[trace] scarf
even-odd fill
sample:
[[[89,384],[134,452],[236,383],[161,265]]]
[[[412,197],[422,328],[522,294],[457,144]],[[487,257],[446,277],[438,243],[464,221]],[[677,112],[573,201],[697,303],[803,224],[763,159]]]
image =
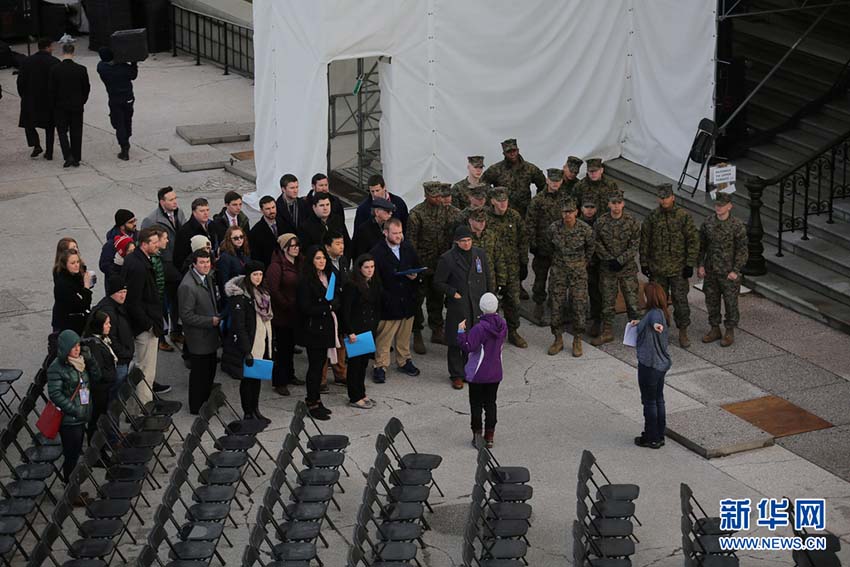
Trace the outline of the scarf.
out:
[[[338,364],[337,349],[341,347],[339,340],[338,325],[338,321],[335,313],[331,310],[331,314],[334,324],[334,331],[335,343],[333,347],[328,348],[328,357],[331,364]],[[327,275],[323,272],[319,272],[319,279],[323,286],[327,289],[329,282]]]
[[[270,321],[273,316],[270,300],[270,295],[266,293],[261,292],[255,288],[253,293],[254,297],[256,314],[260,317],[262,321]]]
[[[118,266],[123,266],[124,264],[125,257],[123,256],[118,252],[116,252],[113,259],[113,263]]]
[[[85,371],[85,362],[82,356],[79,356],[75,358],[68,356],[67,359],[68,363],[79,372],[81,373]]]
[[[115,362],[117,364],[118,360],[111,346],[112,342],[109,336],[93,335],[107,347]]]

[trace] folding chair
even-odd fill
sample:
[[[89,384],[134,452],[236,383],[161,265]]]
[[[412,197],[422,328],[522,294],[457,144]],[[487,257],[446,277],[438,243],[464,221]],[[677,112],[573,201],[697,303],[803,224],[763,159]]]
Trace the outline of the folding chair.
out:
[[[409,486],[398,484],[388,489],[388,499],[394,502],[422,503],[427,509],[433,513],[433,509],[428,501],[430,493],[430,486]],[[393,473],[389,457],[385,454],[378,454],[375,460],[374,467],[383,477],[388,471],[391,476]]]
[[[524,538],[501,538],[496,536],[490,528],[489,524],[483,521],[482,507],[472,505],[470,509],[471,518],[467,525],[467,530],[470,536],[477,538],[481,545],[481,558],[499,560],[519,560],[528,565],[525,556],[527,552],[527,544]],[[477,530],[480,522],[481,530]]]
[[[218,406],[210,403],[205,403],[200,409],[199,414],[207,431],[215,441],[214,446],[217,450],[222,451],[243,452],[248,455],[253,469],[258,476],[264,475],[265,472],[258,462],[260,452],[259,450],[257,456],[252,456],[249,451],[256,446],[257,442],[256,436],[250,435],[233,435],[227,434],[216,437],[210,428],[210,423],[218,410]]]
[[[368,473],[366,482],[367,488],[375,494],[377,499],[384,498],[385,502],[382,508],[382,517],[385,521],[400,522],[420,522],[426,531],[431,528],[424,517],[424,504],[420,502],[395,502],[390,500],[388,494],[389,487],[383,477],[383,472],[373,466]],[[385,490],[385,494],[382,495],[378,493],[378,488],[379,484]]]
[[[596,517],[591,516],[587,503],[586,503],[589,498],[589,492],[587,486],[578,482],[577,491],[577,502],[576,507],[577,519],[585,525],[586,530],[591,537],[626,537],[634,539],[634,541],[639,542],[638,538],[634,534],[634,528],[633,524],[630,520],[621,518],[607,518],[601,517],[597,512]],[[591,507],[595,507],[596,503],[591,500]]]
[[[596,558],[590,557],[588,541],[589,536],[584,529],[584,524],[574,519],[572,528],[573,542],[573,565],[577,567],[631,567],[632,564],[630,558]]]
[[[706,512],[695,497],[690,487],[684,483],[680,483],[680,490],[681,510],[683,516],[689,516],[692,521],[692,531],[697,535],[731,535],[736,532],[733,530],[720,530],[721,521],[720,517],[709,517]],[[697,516],[693,507],[695,505],[703,516]]]
[[[500,464],[492,450],[488,449],[485,443],[482,442],[483,438],[479,436],[477,446],[479,453],[479,465],[483,459],[481,457],[482,453],[486,455],[486,466],[492,481],[503,484],[527,484],[530,480],[530,472],[526,467],[518,466],[504,466]]]
[[[584,473],[587,479],[591,481],[597,490],[596,499],[602,501],[626,501],[631,502],[638,499],[640,490],[639,486],[632,484],[613,484],[599,465],[593,454],[589,450],[584,450],[582,456],[579,468],[579,474]],[[597,470],[605,480],[607,484],[603,485],[599,485],[594,479],[593,468]]]
[[[112,538],[121,534],[124,529],[123,523],[109,520],[88,520],[84,522],[80,522],[73,513],[73,505],[69,496],[78,491],[74,489],[65,492],[52,513],[52,522],[61,529],[66,518],[70,518],[77,529],[80,539],[72,543],[69,548],[71,556],[77,559],[101,559],[113,551],[126,563],[126,558]]]
[[[169,558],[179,561],[201,561],[208,564],[209,560],[215,555],[215,546],[212,542],[196,541],[184,541],[172,542],[168,536],[164,527],[159,524],[154,524],[147,540],[149,546],[156,551],[164,541],[169,549]]]
[[[498,479],[498,475],[486,474],[489,457],[486,452],[479,452],[478,458],[479,470],[483,472],[481,480],[491,485],[490,494],[491,499],[504,502],[524,502],[530,500],[533,495],[533,488],[531,485],[519,483],[503,483],[494,481],[494,477]]]
[[[277,468],[284,470],[291,467],[297,474],[299,483],[307,485],[339,486],[342,493],[343,491],[339,481],[340,475],[338,470],[330,468],[309,468],[297,469],[292,461],[294,452],[298,449],[298,442],[295,437],[289,434],[285,439],[281,450],[275,462]]]
[[[312,541],[283,541],[277,544],[272,543],[266,534],[266,540],[271,548],[272,554],[276,561],[301,561],[309,563],[314,560],[322,567],[323,563],[317,554],[316,544]],[[257,523],[262,525],[263,527],[270,522],[274,522],[273,516],[269,510],[262,505],[258,508],[257,517]]]
[[[429,485],[433,483],[433,476],[430,469],[408,469],[400,468],[394,470],[394,474],[390,477],[390,482],[394,484],[407,485]],[[390,449],[391,444],[388,438],[382,434],[377,434],[375,446],[377,454],[386,454]]]
[[[503,520],[522,520],[530,524],[530,519],[532,512],[532,506],[524,502],[504,501],[497,499],[498,493],[491,491],[489,497],[485,495],[484,503],[490,517]],[[476,470],[476,474],[475,479],[476,483],[473,490],[477,487],[485,491],[490,478],[485,470],[479,466]],[[524,486],[522,485],[506,485],[509,486]]]
[[[383,565],[396,564],[399,562],[407,563],[413,560],[417,566],[421,567],[421,564],[416,557],[417,551],[417,547],[414,543],[407,542],[381,541],[375,542],[369,537],[367,528],[360,523],[356,523],[354,527],[354,532],[352,545],[365,551],[364,545],[367,545],[374,557],[374,559],[371,564],[374,567],[379,564]]]
[[[327,510],[329,503],[305,503],[297,502],[282,507],[283,511],[283,517],[281,522],[274,520],[274,527],[277,531],[278,539],[297,541],[314,539],[306,537],[317,531],[317,536],[328,549],[329,544],[321,532],[322,522],[327,519]],[[270,484],[265,493],[262,502],[263,506],[274,515],[275,507],[283,504],[280,488]],[[335,529],[333,524],[328,518],[328,525]],[[297,526],[294,524],[307,524]]]
[[[290,434],[297,440],[296,447],[302,456],[302,464],[309,468],[331,469],[335,470],[344,467],[345,452],[341,451],[321,450],[305,450],[300,441],[298,434],[297,424],[290,424]]]
[[[486,526],[486,531],[494,537],[501,538],[521,538],[529,545],[526,535],[530,526],[527,519],[503,518],[497,516],[493,514],[483,488],[477,484],[473,486],[471,506],[476,507],[481,510],[480,514],[482,524]],[[485,511],[491,513],[485,514]]]
[[[792,500],[785,496],[785,500],[789,502],[788,511],[790,524],[792,528],[794,535],[800,538],[804,541],[814,537],[823,537],[826,541],[826,549],[817,551],[803,550],[796,550],[792,551],[792,557],[798,567],[839,567],[841,563],[837,556],[837,552],[841,550],[841,541],[836,535],[830,532],[816,533],[809,533],[804,529],[796,529]]]
[[[233,544],[224,532],[224,521],[205,520],[201,521],[190,519],[188,513],[185,523],[179,523],[173,513],[176,505],[180,503],[184,510],[188,510],[186,503],[182,498],[180,491],[183,475],[172,475],[168,485],[162,497],[162,504],[157,509],[154,515],[155,521],[160,522],[164,527],[167,522],[171,522],[176,529],[176,535],[182,541],[199,541],[216,542],[222,537],[232,549]]]
[[[264,525],[260,522],[258,516],[258,520],[250,530],[248,543],[243,554],[242,567],[252,567],[255,562],[259,562],[262,567],[309,567],[309,562],[305,561],[293,561],[285,562],[277,561],[267,564],[262,561],[260,549],[264,541],[268,541],[268,535]]]
[[[442,461],[442,457],[438,455],[422,453],[418,452],[411,439],[407,434],[401,421],[394,417],[389,420],[385,427],[384,432],[390,443],[389,449],[395,459],[398,463],[400,468],[407,469],[421,469],[431,471],[439,467]],[[399,433],[402,434],[413,452],[402,455],[396,446],[395,441]],[[443,498],[445,496],[435,480],[433,482],[434,486]]]
[[[361,507],[358,512],[358,519],[364,526],[371,522],[376,526],[379,541],[418,541],[421,547],[426,547],[425,543],[422,539],[423,527],[418,521],[401,521],[381,520],[387,516],[386,509],[381,502],[376,491],[367,485],[364,489]],[[379,509],[379,515],[375,516],[373,507],[376,503]]]
[[[306,403],[300,400],[296,405],[291,423],[291,431],[300,439],[300,434],[305,432],[306,419],[309,419],[317,433],[316,435],[308,435],[307,447],[309,450],[322,451],[343,451],[349,446],[350,442],[348,436],[336,434],[324,434],[316,421],[309,413]]]
[[[266,429],[267,424],[260,420],[248,420],[240,419],[238,414],[220,388],[214,388],[207,403],[212,401],[222,406],[226,405],[231,413],[236,419],[226,423],[218,411],[215,415],[216,418],[223,427],[226,435],[245,436],[255,437]],[[259,439],[256,439],[256,446],[271,460],[275,459]]]
[[[13,383],[17,381],[22,375],[23,371],[19,369],[0,369],[0,410],[10,418],[14,413],[11,408],[10,403],[20,403],[21,399],[13,387]],[[10,391],[14,400],[7,403],[6,396]]]
[[[621,518],[633,520],[639,525],[643,525],[635,515],[635,503],[629,500],[605,499],[604,494],[594,482],[594,484],[597,488],[597,499],[591,511],[594,516],[605,518]],[[592,482],[592,474],[588,468],[579,467],[578,476],[578,482],[587,485],[588,482]]]

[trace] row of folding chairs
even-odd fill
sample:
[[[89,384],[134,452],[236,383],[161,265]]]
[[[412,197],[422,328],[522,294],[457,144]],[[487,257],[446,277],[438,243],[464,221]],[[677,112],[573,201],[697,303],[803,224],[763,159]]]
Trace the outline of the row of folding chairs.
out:
[[[735,535],[735,530],[721,530],[721,519],[717,516],[709,516],[694,495],[692,490],[686,483],[681,483],[680,492],[682,547],[686,567],[737,567],[739,560],[734,551],[721,548],[720,538]]]
[[[836,535],[830,532],[826,531],[819,533],[810,533],[805,528],[797,529],[794,514],[794,509],[793,505],[789,504],[788,508],[789,518],[789,522],[793,529],[793,534],[804,541],[813,537],[823,537],[826,541],[825,549],[821,550],[796,550],[792,551],[792,558],[796,567],[841,567],[841,562],[837,554],[841,549],[841,541]],[[791,501],[787,496],[785,500],[790,503]]]
[[[23,371],[19,369],[0,369],[0,412],[10,420],[15,412],[14,407],[21,402],[21,398],[13,385],[23,376]]]
[[[249,541],[244,551],[242,565],[249,567],[258,561],[262,567],[269,565],[285,565],[289,567],[307,566],[314,561],[321,567],[323,563],[318,554],[316,542],[320,540],[327,549],[328,543],[321,531],[325,521],[333,529],[337,529],[327,513],[331,504],[340,509],[334,495],[336,486],[343,492],[340,469],[344,470],[345,449],[350,445],[348,436],[324,433],[310,416],[305,403],[299,402],[296,406],[289,430],[278,453],[268,486],[257,512],[256,521],[249,534]],[[307,432],[308,419],[315,433]],[[272,562],[264,561],[267,556],[271,556]]]
[[[515,567],[528,565],[526,558],[529,543],[527,535],[531,525],[532,507],[528,502],[533,497],[533,488],[530,484],[530,473],[525,466],[502,466],[481,437],[476,440],[477,454],[477,465],[469,510],[463,536],[462,558],[465,567]]]
[[[641,525],[635,514],[635,503],[640,493],[639,486],[632,484],[612,483],[591,452],[584,449],[581,459],[577,476],[576,506],[577,518],[573,524],[573,547],[574,565],[581,566],[590,565],[594,567],[630,567],[631,557],[635,552],[635,543],[639,541],[634,532],[635,524]]]

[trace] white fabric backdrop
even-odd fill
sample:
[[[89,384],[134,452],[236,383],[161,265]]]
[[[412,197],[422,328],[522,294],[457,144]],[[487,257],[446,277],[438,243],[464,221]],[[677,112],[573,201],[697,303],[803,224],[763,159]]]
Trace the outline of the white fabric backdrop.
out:
[[[444,0],[313,0],[307,3],[254,0],[255,90],[256,131],[254,141],[259,195],[279,195],[278,179],[285,171],[297,174],[305,191],[314,172],[325,171],[327,139],[327,65],[331,60],[383,55],[393,58],[380,66],[382,163],[389,188],[413,204],[421,200],[421,183],[429,178],[453,182],[465,176],[466,155],[485,154],[487,166],[501,159],[500,140],[516,136],[522,156],[542,168],[562,166],[567,155],[610,158],[622,156],[677,178],[700,118],[712,115],[714,24],[713,4],[704,0]]]

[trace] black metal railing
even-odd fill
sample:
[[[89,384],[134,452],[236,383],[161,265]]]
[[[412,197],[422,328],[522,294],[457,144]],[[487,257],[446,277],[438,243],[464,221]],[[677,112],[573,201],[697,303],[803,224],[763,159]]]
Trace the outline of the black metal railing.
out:
[[[827,214],[827,223],[833,224],[834,203],[836,199],[843,199],[850,196],[850,185],[848,159],[850,155],[850,130],[832,140],[817,151],[775,176],[766,180],[759,177],[750,180],[746,184],[750,199],[750,218],[748,224],[748,233],[750,257],[744,272],[749,275],[763,275],[766,271],[762,240],[764,234],[760,214],[763,192],[769,188],[776,187],[778,194],[777,256],[782,257],[783,233],[802,232],[802,240],[808,240],[809,217]]]
[[[180,51],[189,53],[195,56],[197,66],[204,60],[223,66],[225,76],[232,71],[250,77],[254,77],[254,61],[253,32],[251,28],[172,4],[172,43],[174,57]]]

